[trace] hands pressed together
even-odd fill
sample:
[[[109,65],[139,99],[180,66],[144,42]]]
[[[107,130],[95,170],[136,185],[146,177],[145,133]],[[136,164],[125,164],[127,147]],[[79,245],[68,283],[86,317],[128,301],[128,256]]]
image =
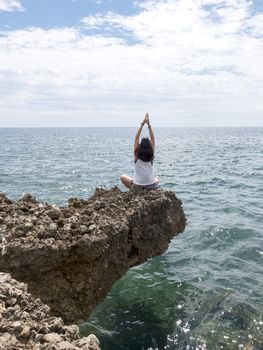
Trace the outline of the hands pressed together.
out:
[[[148,127],[150,125],[149,116],[147,112],[143,120],[142,125],[147,124],[148,124]]]

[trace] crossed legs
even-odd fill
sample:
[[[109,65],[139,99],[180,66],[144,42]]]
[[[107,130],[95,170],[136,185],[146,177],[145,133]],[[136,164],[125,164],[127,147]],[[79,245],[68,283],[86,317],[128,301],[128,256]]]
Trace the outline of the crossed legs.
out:
[[[121,175],[120,178],[121,180],[124,185],[125,186],[130,189],[131,188],[133,187],[133,178],[127,175]],[[158,184],[159,184],[160,180],[157,178],[155,178],[155,183]]]
[[[123,184],[128,188],[132,188],[133,182],[133,178],[129,176],[125,175],[121,175],[120,178]]]

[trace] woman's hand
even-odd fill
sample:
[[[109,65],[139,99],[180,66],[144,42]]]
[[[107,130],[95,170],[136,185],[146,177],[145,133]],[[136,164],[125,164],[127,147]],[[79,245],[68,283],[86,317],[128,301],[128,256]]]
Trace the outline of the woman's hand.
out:
[[[146,117],[146,122],[149,126],[150,125],[149,116],[147,112]]]
[[[142,124],[148,123],[147,122],[148,118],[148,114],[146,114],[143,120]]]

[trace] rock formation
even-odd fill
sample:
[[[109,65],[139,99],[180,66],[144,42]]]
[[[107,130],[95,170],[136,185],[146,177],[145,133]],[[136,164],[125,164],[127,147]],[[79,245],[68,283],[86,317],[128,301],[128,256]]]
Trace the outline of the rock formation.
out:
[[[50,310],[48,306],[42,303],[40,299],[35,300],[27,292],[27,286],[23,283],[18,282],[12,278],[9,274],[0,273],[0,349],[7,350],[96,350],[100,350],[99,342],[94,335],[80,339],[78,326],[74,325],[69,326],[65,326],[61,318],[52,317],[49,313]]]
[[[114,282],[118,280],[129,268],[145,261],[149,258],[161,254],[166,250],[171,239],[184,230],[186,222],[180,201],[176,197],[174,193],[160,190],[148,191],[135,191],[122,192],[117,188],[110,190],[98,189],[89,200],[70,198],[68,207],[60,207],[38,202],[33,196],[26,195],[15,203],[0,193],[0,227],[2,238],[2,254],[0,258],[0,271],[9,272],[13,278],[28,284],[28,290],[35,298],[39,298],[50,307],[52,314],[63,318],[66,323],[79,322],[87,318],[92,310],[105,296]]]

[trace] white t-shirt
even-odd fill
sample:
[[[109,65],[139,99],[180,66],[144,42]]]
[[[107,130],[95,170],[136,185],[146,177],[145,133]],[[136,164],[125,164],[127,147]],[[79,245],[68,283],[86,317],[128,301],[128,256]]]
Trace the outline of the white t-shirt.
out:
[[[151,161],[147,162],[145,162],[139,159],[138,158],[135,162],[135,170],[133,182],[136,185],[142,185],[140,186],[150,185],[155,183],[155,178],[153,174],[153,164]]]

